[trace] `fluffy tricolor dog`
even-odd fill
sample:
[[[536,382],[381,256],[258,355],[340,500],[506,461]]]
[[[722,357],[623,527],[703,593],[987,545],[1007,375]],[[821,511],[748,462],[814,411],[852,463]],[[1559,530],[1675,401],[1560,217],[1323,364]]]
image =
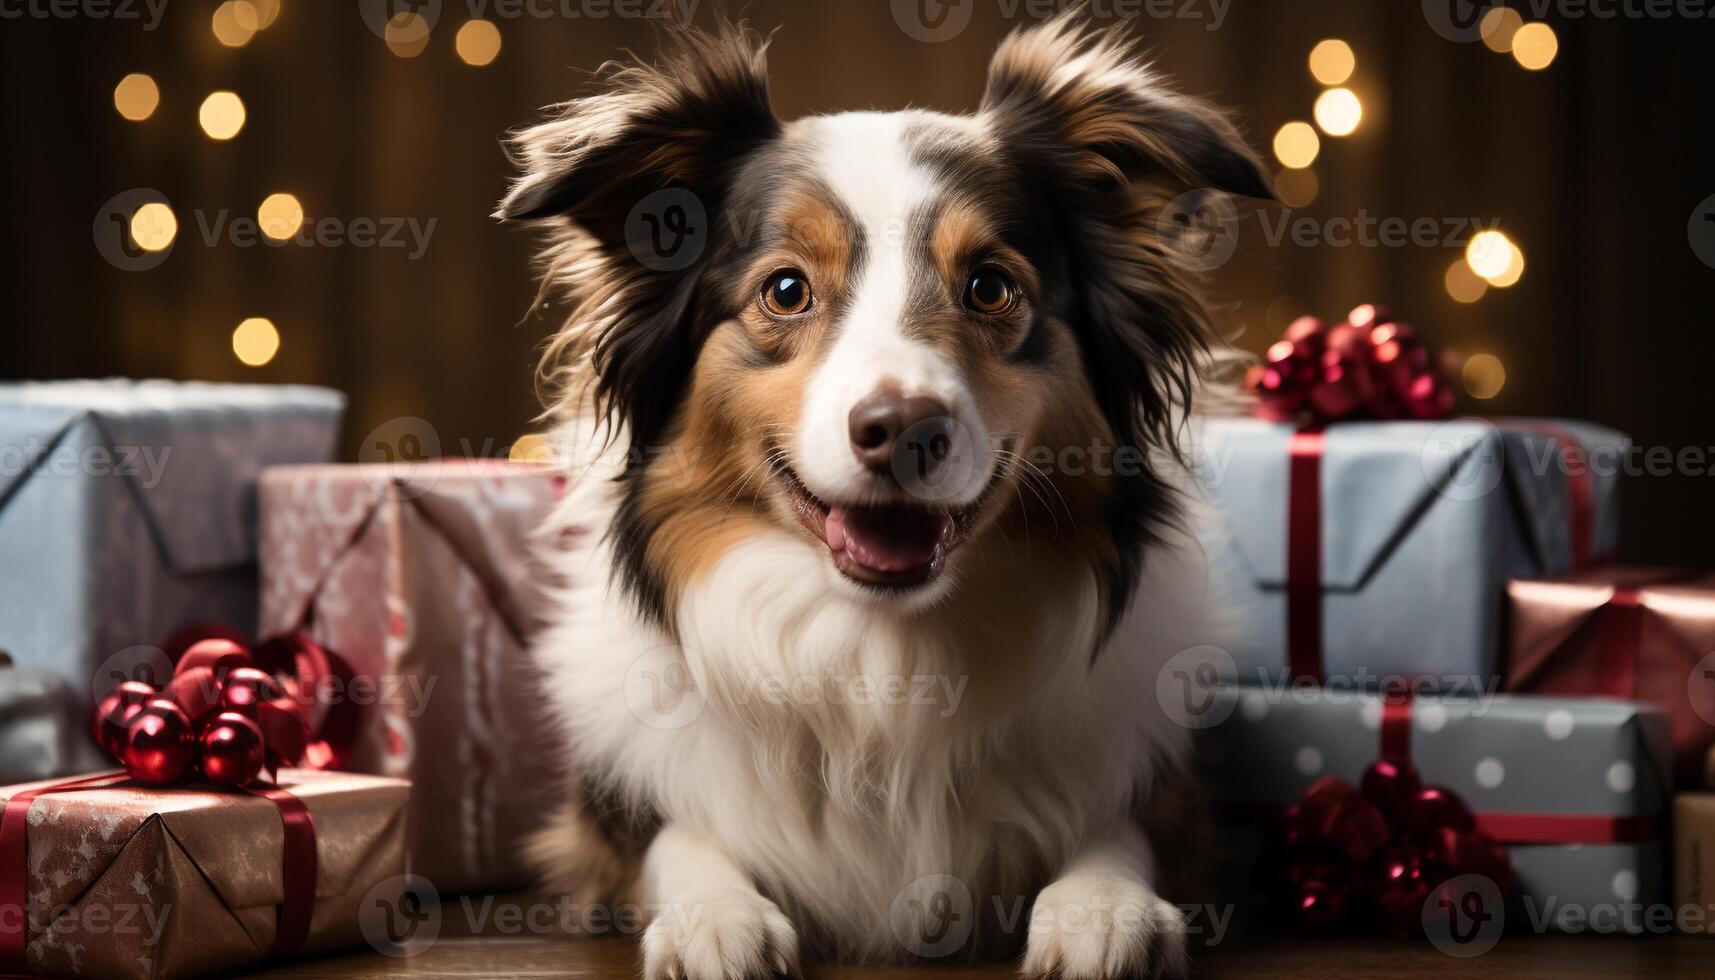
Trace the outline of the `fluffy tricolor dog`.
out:
[[[1267,196],[1258,162],[1217,112],[1171,91],[1121,46],[1064,17],[1010,37],[994,57],[982,106],[974,115],[860,112],[780,122],[769,107],[763,42],[739,26],[677,38],[659,64],[610,67],[590,94],[514,138],[523,170],[499,214],[546,224],[545,289],[566,296],[571,313],[547,355],[577,479],[556,520],[598,531],[558,559],[561,610],[535,651],[575,779],[562,814],[533,847],[543,869],[587,901],[638,901],[652,912],[642,942],[646,978],[703,980],[795,971],[801,952],[862,962],[1023,953],[1026,972],[1100,978],[1184,965],[1184,923],[1152,885],[1155,861],[1135,818],[1158,769],[1184,742],[1155,699],[1157,671],[1177,651],[1215,638],[1201,554],[1191,542],[1179,433],[1211,351],[1207,316],[1156,227],[1163,202],[1194,188]]]

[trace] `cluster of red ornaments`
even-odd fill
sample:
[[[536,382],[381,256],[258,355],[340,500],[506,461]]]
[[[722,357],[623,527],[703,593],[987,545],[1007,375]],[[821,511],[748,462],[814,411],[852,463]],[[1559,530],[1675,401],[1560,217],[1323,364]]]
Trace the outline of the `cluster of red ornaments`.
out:
[[[1321,933],[1369,921],[1384,933],[1402,938],[1421,933],[1424,907],[1437,888],[1454,877],[1469,874],[1485,876],[1503,896],[1512,893],[1515,879],[1507,853],[1491,838],[1477,830],[1474,815],[1457,795],[1441,787],[1425,786],[1411,765],[1384,759],[1368,767],[1359,790],[1346,781],[1331,777],[1320,780],[1286,813],[1286,884],[1302,924]]]
[[[1382,307],[1366,304],[1353,309],[1345,322],[1333,326],[1309,315],[1292,322],[1281,339],[1268,349],[1265,363],[1251,367],[1245,385],[1257,398],[1259,414],[1274,420],[1324,424],[1348,420],[1441,419],[1451,415],[1455,396],[1443,370],[1410,325],[1396,320]]]
[[[254,666],[249,650],[228,639],[205,639],[190,646],[179,659],[171,680],[163,690],[138,681],[125,681],[101,700],[92,719],[93,735],[101,746],[122,763],[131,778],[152,785],[166,785],[197,778],[223,788],[244,786],[256,780],[265,766],[271,770],[296,762],[303,754],[308,734],[303,708],[273,675]]]

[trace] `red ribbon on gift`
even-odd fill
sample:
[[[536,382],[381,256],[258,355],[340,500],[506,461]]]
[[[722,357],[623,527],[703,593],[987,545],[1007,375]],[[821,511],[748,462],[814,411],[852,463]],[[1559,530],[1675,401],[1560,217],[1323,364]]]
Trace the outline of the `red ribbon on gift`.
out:
[[[1332,326],[1315,317],[1301,317],[1288,327],[1282,340],[1270,347],[1265,364],[1252,367],[1245,384],[1257,399],[1257,415],[1274,421],[1294,421],[1301,427],[1290,442],[1286,576],[1287,658],[1291,678],[1324,681],[1321,482],[1326,426],[1350,420],[1448,419],[1455,404],[1452,389],[1430,349],[1408,324],[1395,320],[1385,308],[1367,303],[1352,310],[1345,322]],[[1594,481],[1580,444],[1563,428],[1532,421],[1530,426],[1559,445],[1570,487],[1570,517],[1575,567],[1583,568],[1592,560],[1595,507]]]
[[[28,930],[27,902],[28,870],[27,814],[34,800],[44,795],[123,786],[130,782],[125,774],[102,774],[26,790],[13,795],[0,810],[0,971],[22,973],[32,970],[27,956]],[[297,954],[307,940],[314,904],[318,864],[315,823],[304,801],[278,785],[265,785],[241,790],[270,801],[280,813],[284,835],[281,855],[282,901],[277,912],[276,934],[269,955],[279,959]]]

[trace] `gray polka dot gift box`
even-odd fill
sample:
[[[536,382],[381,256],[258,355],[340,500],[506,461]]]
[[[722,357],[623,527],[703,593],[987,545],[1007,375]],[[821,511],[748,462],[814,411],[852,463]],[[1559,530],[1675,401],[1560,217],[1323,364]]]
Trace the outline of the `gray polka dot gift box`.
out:
[[[1508,929],[1642,933],[1672,931],[1674,914],[1667,902],[1668,819],[1672,769],[1667,717],[1657,706],[1628,701],[1492,695],[1468,698],[1384,696],[1350,690],[1278,686],[1210,690],[1195,716],[1199,769],[1220,812],[1237,825],[1265,826],[1327,776],[1359,785],[1367,770],[1383,756],[1414,766],[1425,786],[1444,787],[1475,814],[1476,829],[1506,848],[1517,890],[1500,914]]]

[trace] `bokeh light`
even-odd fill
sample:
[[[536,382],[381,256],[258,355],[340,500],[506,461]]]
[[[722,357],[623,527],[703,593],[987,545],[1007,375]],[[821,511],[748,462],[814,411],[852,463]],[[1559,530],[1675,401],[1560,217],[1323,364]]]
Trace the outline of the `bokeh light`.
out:
[[[1481,20],[1479,28],[1484,44],[1493,51],[1504,54],[1511,51],[1515,34],[1524,23],[1517,11],[1505,6],[1491,8]]]
[[[1329,135],[1339,137],[1349,135],[1357,129],[1362,119],[1362,105],[1357,95],[1348,88],[1334,88],[1326,91],[1317,99],[1314,108],[1314,116],[1319,127]]]
[[[1458,302],[1466,304],[1473,303],[1481,299],[1488,290],[1488,283],[1476,274],[1464,258],[1460,258],[1452,263],[1447,270],[1444,279],[1445,288],[1451,298]]]
[[[159,89],[152,77],[142,73],[131,73],[121,79],[114,91],[114,105],[123,118],[133,121],[143,121],[152,116],[159,104]]]
[[[1501,231],[1492,229],[1478,232],[1466,246],[1466,260],[1475,274],[1486,280],[1492,280],[1503,275],[1514,261],[1514,255],[1518,250],[1512,241]]]
[[[1545,22],[1535,22],[1521,26],[1513,36],[1511,50],[1516,61],[1527,70],[1537,71],[1548,67],[1554,60],[1558,52],[1558,39],[1552,28]]]
[[[1274,152],[1281,163],[1290,169],[1302,169],[1308,167],[1315,161],[1320,149],[1320,140],[1310,123],[1294,121],[1286,124],[1277,131],[1273,143]]]
[[[281,12],[281,0],[248,0],[248,5],[253,9],[256,20],[253,26],[256,31],[265,30],[273,24]]]
[[[238,360],[247,366],[258,367],[268,364],[276,356],[281,344],[279,332],[271,321],[262,317],[251,317],[241,322],[232,334],[232,349]]]
[[[138,247],[149,252],[160,252],[171,246],[177,231],[176,217],[170,206],[163,202],[150,202],[141,206],[132,216],[129,223],[129,230],[132,241]]]
[[[1465,360],[1462,371],[1462,378],[1466,390],[1472,397],[1483,400],[1492,399],[1503,389],[1507,377],[1504,365],[1497,357],[1487,354],[1476,354]]]
[[[1320,41],[1312,50],[1309,57],[1309,69],[1318,82],[1328,86],[1341,85],[1349,79],[1355,70],[1355,54],[1349,45],[1343,40],[1331,38]]]
[[[246,121],[246,109],[238,95],[230,91],[215,91],[205,99],[199,108],[199,122],[206,135],[215,140],[229,140],[239,133]]]
[[[213,12],[211,25],[214,36],[223,46],[236,48],[244,46],[252,40],[258,28],[260,17],[255,7],[247,0],[225,0]]]
[[[302,227],[304,220],[304,211],[300,201],[292,194],[282,192],[269,195],[258,207],[257,216],[260,228],[267,237],[279,241],[289,240]]]
[[[459,58],[467,64],[476,67],[483,67],[493,62],[500,52],[502,45],[501,33],[493,22],[481,19],[472,19],[461,26],[455,37],[455,49]]]
[[[539,434],[527,434],[518,438],[509,449],[508,458],[515,462],[548,463],[553,461],[552,447],[547,438]]]
[[[1525,267],[1525,260],[1522,252],[1515,244],[1509,254],[1506,266],[1497,274],[1487,277],[1488,284],[1498,288],[1507,288],[1516,284],[1522,277]]]
[[[427,20],[412,11],[401,11],[393,16],[388,22],[384,31],[384,38],[387,45],[394,54],[403,58],[413,58],[421,54],[427,45],[431,27]]]

